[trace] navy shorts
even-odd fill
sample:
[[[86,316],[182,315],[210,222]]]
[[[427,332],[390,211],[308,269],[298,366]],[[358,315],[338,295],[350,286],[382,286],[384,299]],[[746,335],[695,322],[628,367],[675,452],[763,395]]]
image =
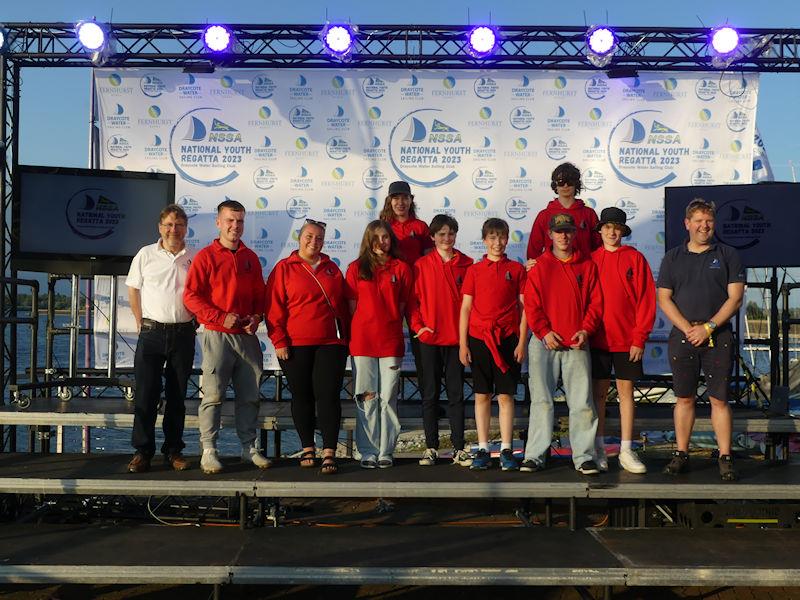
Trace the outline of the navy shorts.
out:
[[[498,351],[510,368],[504,374],[495,363],[487,346],[482,340],[469,336],[468,343],[472,359],[471,367],[473,383],[473,392],[483,394],[507,394],[512,396],[516,394],[518,384],[520,380],[521,366],[514,358],[514,350],[519,340],[516,335],[501,340]]]
[[[677,397],[695,397],[701,371],[705,377],[708,395],[723,401],[728,400],[730,378],[733,356],[733,334],[730,328],[713,333],[714,347],[706,346],[694,347],[688,342],[681,331],[674,329],[670,335],[668,345],[670,361],[673,372],[673,391]]]
[[[630,352],[613,352],[606,350],[591,348],[592,379],[606,380],[611,378],[612,366],[616,379],[625,380],[636,381],[643,378],[643,371],[642,360],[635,362],[630,361]]]

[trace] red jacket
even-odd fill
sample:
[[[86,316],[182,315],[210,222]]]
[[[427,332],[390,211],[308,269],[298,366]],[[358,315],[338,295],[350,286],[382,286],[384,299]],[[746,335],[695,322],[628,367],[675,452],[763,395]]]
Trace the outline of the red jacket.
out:
[[[223,325],[227,313],[234,313],[243,317],[255,314],[261,315],[264,311],[264,296],[265,290],[261,267],[257,255],[240,241],[238,249],[235,253],[221,245],[217,238],[212,243],[199,251],[191,264],[186,281],[183,299],[185,305],[207,329],[226,333],[239,334],[245,333],[242,328],[227,329]]]
[[[504,374],[508,369],[508,365],[500,354],[498,348],[501,341],[513,335],[519,335],[521,315],[519,308],[519,297],[523,294],[526,276],[525,267],[519,263],[508,259],[505,255],[498,261],[491,261],[484,255],[483,259],[474,264],[468,271],[462,290],[463,295],[473,297],[472,307],[469,318],[469,335],[485,342],[496,364]]]
[[[294,251],[291,255],[279,261],[271,272],[267,281],[266,292],[267,301],[266,322],[269,337],[276,349],[294,346],[306,346],[336,344],[346,344],[347,328],[349,313],[345,296],[345,281],[337,265],[324,253],[315,271]],[[339,319],[341,338],[337,337],[335,316]],[[328,304],[318,282],[324,289],[333,308]]]
[[[354,261],[348,267],[346,277],[346,294],[348,299],[356,301],[356,307],[352,317],[350,351],[351,356],[384,357],[402,357],[404,353],[403,319],[405,310],[409,305],[413,289],[413,276],[411,267],[399,259],[390,258],[384,265],[377,267],[372,280],[359,279],[359,260]]]
[[[444,262],[437,251],[433,251],[418,260],[414,265],[414,292],[410,314],[411,329],[416,333],[423,327],[429,327],[434,333],[425,332],[418,339],[425,344],[441,346],[457,346],[459,342],[459,332],[458,328],[461,302],[461,289],[467,272],[473,260],[456,250],[452,259]]]
[[[597,265],[600,287],[603,294],[603,311],[601,325],[591,339],[591,347],[615,352],[628,352],[633,345],[643,348],[653,327],[656,305],[654,280],[648,262],[640,252],[631,246],[622,245],[616,251],[610,252],[601,247],[592,253],[592,261]]]
[[[413,266],[418,259],[423,256],[424,251],[433,247],[433,242],[429,234],[429,227],[424,221],[415,218],[402,222],[393,219],[389,224],[398,240],[398,245],[401,257],[409,266]]]
[[[537,216],[534,222],[527,247],[527,258],[537,258],[543,253],[551,249],[552,242],[549,236],[549,227],[550,219],[555,215],[564,213],[572,216],[577,227],[574,246],[583,256],[588,257],[592,251],[602,245],[600,233],[593,231],[599,220],[594,210],[579,199],[568,209],[564,208],[558,199],[553,199]]]
[[[578,330],[585,330],[590,336],[599,328],[603,307],[603,300],[595,265],[588,257],[584,258],[577,250],[569,262],[562,262],[549,251],[539,257],[535,266],[531,268],[528,274],[524,297],[524,302],[528,325],[536,337],[541,339],[552,330],[561,336],[563,346],[568,347],[575,343],[570,339]]]

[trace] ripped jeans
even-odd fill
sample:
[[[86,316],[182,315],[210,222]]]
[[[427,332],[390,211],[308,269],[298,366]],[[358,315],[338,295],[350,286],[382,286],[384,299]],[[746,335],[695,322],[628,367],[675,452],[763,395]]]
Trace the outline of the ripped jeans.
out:
[[[353,366],[355,373],[354,391],[357,419],[355,437],[357,449],[362,458],[391,459],[400,431],[400,424],[397,413],[397,399],[400,377],[400,368],[403,357],[384,357],[380,358],[353,356]]]

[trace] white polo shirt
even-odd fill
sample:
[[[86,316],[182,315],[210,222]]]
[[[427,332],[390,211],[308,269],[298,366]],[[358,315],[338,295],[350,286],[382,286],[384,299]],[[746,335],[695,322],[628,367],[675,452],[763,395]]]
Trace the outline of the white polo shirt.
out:
[[[142,247],[134,258],[125,282],[127,286],[141,290],[142,317],[164,323],[181,323],[191,321],[192,315],[183,304],[183,294],[188,271],[196,251],[187,247],[175,255],[164,249],[160,239],[156,243]]]

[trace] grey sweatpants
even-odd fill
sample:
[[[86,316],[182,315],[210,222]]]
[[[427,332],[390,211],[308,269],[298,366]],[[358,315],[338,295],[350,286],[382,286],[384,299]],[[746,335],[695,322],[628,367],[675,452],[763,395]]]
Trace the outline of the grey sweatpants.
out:
[[[202,337],[202,346],[203,396],[198,413],[201,445],[203,449],[215,448],[220,426],[221,403],[225,400],[227,384],[232,383],[235,395],[235,424],[238,436],[243,448],[247,448],[255,444],[257,420],[259,409],[259,384],[263,366],[262,352],[257,336],[244,334],[230,334],[206,329]]]

